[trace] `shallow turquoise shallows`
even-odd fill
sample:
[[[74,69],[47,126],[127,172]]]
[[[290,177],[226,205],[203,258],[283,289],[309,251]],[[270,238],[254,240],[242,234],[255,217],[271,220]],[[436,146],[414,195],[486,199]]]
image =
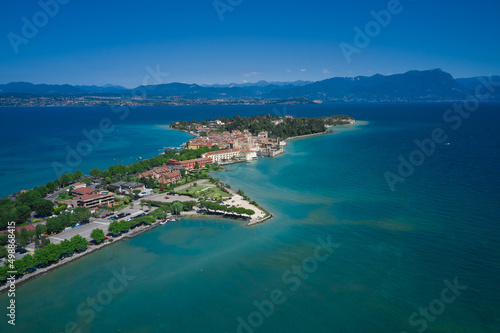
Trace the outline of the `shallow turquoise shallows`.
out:
[[[279,106],[275,109],[265,106],[158,108],[136,108],[131,116],[116,128],[129,139],[122,142],[114,137],[104,141],[81,165],[86,173],[93,163],[103,167],[118,159],[145,157],[153,156],[160,147],[177,145],[188,139],[188,135],[155,127],[177,120],[214,118],[220,115],[271,113],[310,116],[345,113],[358,119],[357,125],[335,128],[336,133],[291,141],[284,155],[227,167],[231,171],[212,174],[236,189],[240,188],[274,214],[275,218],[261,225],[246,228],[243,222],[218,219],[187,219],[159,227],[138,237],[113,245],[20,286],[16,293],[16,328],[8,328],[6,316],[0,323],[1,332],[218,332],[256,333],[261,332],[408,332],[500,332],[500,179],[498,169],[500,165],[500,104],[483,104],[457,127],[459,121],[445,122],[442,116],[451,105],[443,104],[375,104]],[[2,145],[2,169],[1,180],[11,185],[1,189],[4,194],[35,184],[19,176],[7,182],[9,165],[16,170],[26,167],[19,160],[40,159],[36,150],[46,151],[38,175],[51,179],[51,174],[42,170],[61,154],[50,149],[79,143],[80,136],[53,137],[35,127],[37,140],[26,137],[32,156]],[[42,108],[35,111],[54,116],[64,113],[76,133],[93,124],[110,109],[103,108]],[[34,113],[34,109],[1,109],[0,113],[21,129],[23,125],[13,120]],[[80,127],[71,122],[74,112],[87,111],[88,118]],[[440,143],[428,141],[436,130],[441,132]],[[2,293],[0,303],[5,312],[9,297]],[[387,182],[387,175],[392,175],[393,189]],[[2,138],[8,142],[8,134],[2,133]]]

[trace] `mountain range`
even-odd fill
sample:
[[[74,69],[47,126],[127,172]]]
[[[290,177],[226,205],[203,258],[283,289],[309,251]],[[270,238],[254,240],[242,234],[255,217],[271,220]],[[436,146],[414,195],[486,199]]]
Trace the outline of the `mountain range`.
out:
[[[491,98],[496,99],[500,98],[500,76],[463,78],[455,79],[449,74],[439,69],[423,71],[412,70],[402,74],[349,77],[336,77],[316,82],[306,81],[282,82],[274,82],[260,81],[256,83],[203,85],[180,83],[140,86],[132,89],[111,85],[102,86],[33,84],[26,82],[14,82],[6,84],[0,84],[0,97],[7,97],[11,95],[54,96],[119,96],[125,98],[132,96],[150,99],[185,100],[287,100],[292,99],[329,102],[338,101],[416,101],[457,100],[465,99],[474,94],[476,87],[482,83],[492,94]]]

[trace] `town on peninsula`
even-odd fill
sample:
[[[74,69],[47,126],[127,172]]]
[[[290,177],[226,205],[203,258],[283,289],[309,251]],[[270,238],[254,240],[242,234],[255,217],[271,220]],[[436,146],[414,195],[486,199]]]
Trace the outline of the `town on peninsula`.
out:
[[[133,237],[153,228],[185,218],[208,216],[228,218],[244,221],[248,225],[254,225],[271,219],[273,215],[241,190],[235,190],[212,175],[217,172],[224,171],[227,164],[250,162],[261,157],[274,157],[284,153],[288,140],[298,137],[331,133],[333,126],[354,124],[355,120],[346,114],[312,118],[269,115],[247,117],[237,116],[230,118],[223,117],[199,121],[180,121],[169,124],[172,129],[190,133],[194,137],[180,147],[165,147],[161,154],[126,166],[122,164],[112,165],[106,170],[92,169],[87,176],[80,170],[64,174],[44,185],[25,190],[0,199],[0,291],[9,289],[11,279],[22,282],[97,250],[116,241]]]

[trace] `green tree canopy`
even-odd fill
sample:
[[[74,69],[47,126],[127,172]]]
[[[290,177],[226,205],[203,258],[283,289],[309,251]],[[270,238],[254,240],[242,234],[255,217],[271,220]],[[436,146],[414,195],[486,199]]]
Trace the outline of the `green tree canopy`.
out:
[[[84,223],[88,222],[91,216],[91,215],[90,211],[86,208],[82,207],[77,207],[74,209],[74,213],[76,217],[76,219],[82,223]]]
[[[49,182],[46,183],[46,186],[49,190],[51,192],[55,190],[56,186],[55,184],[49,181]]]
[[[15,208],[15,210],[16,222],[20,222],[18,223],[24,222],[30,217],[32,212],[30,207],[28,206],[19,206]]]
[[[52,201],[44,199],[38,199],[33,205],[33,209],[35,210],[38,215],[46,216],[51,214],[54,210],[54,204]]]
[[[46,225],[41,224],[37,224],[39,225],[36,225],[36,227],[35,231],[37,236],[41,236],[43,234],[47,232],[47,228]]]
[[[4,233],[0,234],[0,246],[3,246],[7,244],[8,242],[8,235],[7,233]]]
[[[173,211],[177,214],[183,210],[183,204],[181,202],[177,201],[175,201],[172,205],[172,207],[171,205]]]
[[[80,170],[76,170],[74,174],[74,178],[75,180],[79,179],[83,177],[83,172]]]
[[[93,177],[99,177],[101,175],[101,171],[97,168],[92,168],[94,169],[90,170],[90,175]]]
[[[97,229],[93,229],[90,235],[91,238],[99,244],[100,243],[105,239],[105,237],[104,233],[102,229],[96,228]]]
[[[2,246],[1,248],[0,246],[0,258],[6,258],[8,256],[8,252],[6,248]]]

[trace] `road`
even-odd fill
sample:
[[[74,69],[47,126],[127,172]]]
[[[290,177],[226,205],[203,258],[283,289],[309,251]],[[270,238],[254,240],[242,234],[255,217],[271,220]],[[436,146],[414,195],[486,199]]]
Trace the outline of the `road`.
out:
[[[46,195],[46,199],[53,201],[58,198],[60,194],[68,190],[69,189],[64,188],[62,189],[61,189],[55,192],[54,193],[47,196]]]

